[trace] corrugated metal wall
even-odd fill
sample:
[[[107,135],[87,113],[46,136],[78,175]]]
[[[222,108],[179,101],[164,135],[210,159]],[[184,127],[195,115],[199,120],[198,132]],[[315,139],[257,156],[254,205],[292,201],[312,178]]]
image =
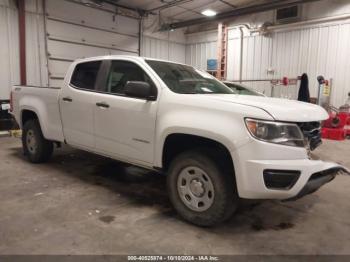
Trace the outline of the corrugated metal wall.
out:
[[[187,44],[186,51],[186,63],[192,65],[197,68],[204,70],[208,69],[207,68],[207,59],[216,59],[217,57],[217,43],[216,41],[214,42],[200,43],[196,43],[188,45]]]
[[[18,20],[16,7],[8,1],[1,1],[0,6],[0,58],[0,99],[8,99],[10,91],[8,87],[15,83],[19,83],[19,66],[18,31]]]
[[[317,76],[322,75],[327,79],[333,79],[333,90],[331,103],[337,106],[343,105],[348,92],[350,92],[350,85],[346,77],[350,74],[350,32],[350,23],[341,23],[339,24],[327,25],[282,32],[276,32],[269,36],[253,36],[244,38],[243,47],[243,79],[251,79],[282,78],[284,75],[290,78],[294,78],[304,73],[309,74],[311,96],[317,96]],[[228,79],[237,79],[237,72],[239,69],[239,55],[228,56],[230,61]],[[237,47],[238,39],[233,39],[229,41],[229,50],[234,54]],[[259,88],[259,84],[255,83],[253,87],[262,91],[262,89],[269,89],[268,84]],[[269,68],[274,70],[274,74],[268,74]]]
[[[44,86],[48,86],[48,70],[46,58],[45,43],[45,33],[43,20],[42,1],[40,0],[25,0],[26,18],[26,49],[27,77],[27,85]]]
[[[10,87],[20,83],[19,71],[19,44],[18,21],[18,15],[17,8],[14,0],[3,0],[0,4],[0,58],[0,99],[9,99]],[[42,63],[42,58],[45,57],[45,52],[43,48],[44,42],[44,31],[42,26],[40,0],[26,0],[26,41],[27,81],[27,85],[44,85],[47,81],[47,70],[45,64]]]
[[[267,36],[255,35],[257,36],[245,36],[243,43],[243,79],[254,79],[281,78],[284,76],[291,78],[295,78],[305,72],[309,75],[311,96],[317,96],[317,76],[322,75],[327,79],[333,78],[333,83],[332,104],[339,106],[344,104],[348,92],[350,92],[350,85],[347,78],[350,74],[350,23],[347,21],[340,22],[342,23],[318,25],[307,28],[301,28],[287,31],[275,32]],[[206,69],[206,60],[210,58],[215,58],[216,48],[211,41],[202,43],[190,43],[186,49],[186,62],[202,69]],[[234,29],[230,30],[228,48],[228,70],[227,79],[235,80],[239,79],[241,43],[238,30]],[[251,83],[250,86],[259,91],[265,91],[268,95],[271,89],[269,83]],[[268,74],[268,69],[274,69],[274,74]]]
[[[142,56],[153,58],[162,59],[182,63],[186,63],[186,44],[182,43],[155,38],[148,36],[143,36],[142,43]]]
[[[207,59],[217,59],[217,34],[214,32],[208,32],[206,33],[199,33],[188,35],[187,39],[186,52],[186,64],[190,64],[199,69],[206,70],[207,68]]]

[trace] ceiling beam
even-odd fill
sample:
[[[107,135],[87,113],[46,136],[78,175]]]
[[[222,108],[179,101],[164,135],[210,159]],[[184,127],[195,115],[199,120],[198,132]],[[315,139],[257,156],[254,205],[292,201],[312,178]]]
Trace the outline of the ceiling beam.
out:
[[[235,9],[236,7],[237,9],[237,6],[230,3],[224,0],[218,0],[221,2]]]
[[[174,0],[170,2],[167,2],[166,4],[147,10],[145,11],[148,13],[152,13],[156,11],[160,11],[165,9],[177,6],[181,4],[188,3],[186,2],[191,2],[194,0]]]
[[[135,8],[128,6],[120,4],[118,4],[118,1],[120,0],[101,0],[101,1],[114,6],[117,7],[118,7],[128,10],[138,12],[140,16],[143,16],[146,12],[146,10],[139,8]]]
[[[309,2],[315,2],[321,0],[288,0],[276,1],[277,0],[261,4],[244,7],[239,8],[229,11],[218,14],[213,17],[205,17],[178,22],[175,23],[163,24],[161,30],[168,30],[180,28],[212,22],[223,20],[229,18],[241,16],[261,12],[268,11],[293,5],[302,4]]]

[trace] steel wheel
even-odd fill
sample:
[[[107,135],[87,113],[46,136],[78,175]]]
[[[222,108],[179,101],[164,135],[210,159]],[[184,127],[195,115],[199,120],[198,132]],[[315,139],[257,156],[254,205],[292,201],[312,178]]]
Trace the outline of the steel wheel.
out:
[[[214,188],[213,184],[209,176],[200,168],[192,166],[183,169],[180,173],[178,177],[177,183],[177,187],[180,198],[185,205],[192,210],[198,212],[202,212],[207,210],[213,205],[215,195]]]
[[[26,137],[26,143],[28,151],[32,154],[35,154],[37,150],[37,142],[35,137],[34,132],[33,130],[28,130]]]
[[[36,119],[32,119],[27,121],[23,124],[22,146],[23,144],[24,155],[26,155],[30,162],[35,163],[40,163],[45,162],[52,156],[53,150],[53,142],[46,139],[45,138],[42,133],[39,121]]]

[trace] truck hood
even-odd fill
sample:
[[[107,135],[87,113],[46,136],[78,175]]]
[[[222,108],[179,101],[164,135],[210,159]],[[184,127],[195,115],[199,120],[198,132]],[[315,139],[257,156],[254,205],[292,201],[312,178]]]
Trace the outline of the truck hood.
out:
[[[222,94],[218,95],[214,94],[212,95],[207,95],[213,99],[218,100],[223,102],[227,102],[251,106],[262,109],[271,115],[275,120],[291,122],[305,122],[320,121],[328,119],[328,113],[320,106],[308,103],[285,99],[254,96]]]

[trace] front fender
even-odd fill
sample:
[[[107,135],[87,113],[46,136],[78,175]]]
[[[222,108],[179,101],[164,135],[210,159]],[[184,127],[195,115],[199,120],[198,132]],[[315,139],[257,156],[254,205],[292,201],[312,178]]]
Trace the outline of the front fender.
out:
[[[164,146],[167,137],[172,134],[184,134],[193,135],[213,140],[221,144],[231,153],[252,140],[246,129],[244,122],[244,118],[240,116],[232,117],[232,114],[224,114],[226,113],[217,114],[214,112],[207,111],[192,117],[187,113],[180,110],[174,110],[173,112],[169,113],[165,116],[158,118],[155,153],[155,160],[154,165],[158,167],[162,167],[162,158]]]

